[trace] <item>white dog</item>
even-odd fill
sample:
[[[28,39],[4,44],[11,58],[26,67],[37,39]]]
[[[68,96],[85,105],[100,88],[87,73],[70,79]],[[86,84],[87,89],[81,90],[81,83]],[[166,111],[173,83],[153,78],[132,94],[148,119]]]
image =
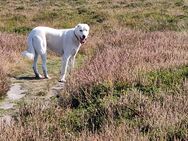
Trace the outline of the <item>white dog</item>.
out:
[[[70,60],[71,68],[75,67],[74,66],[75,57],[81,45],[81,44],[85,43],[89,33],[89,26],[86,24],[78,24],[75,28],[67,29],[55,29],[47,27],[37,27],[33,29],[30,33],[28,37],[28,48],[26,51],[22,52],[22,55],[34,60],[33,67],[34,72],[36,77],[41,78],[43,77],[39,74],[37,67],[37,62],[39,54],[40,55],[42,59],[42,67],[44,75],[45,78],[49,78],[47,71],[46,63],[47,49],[48,48],[53,51],[61,55],[62,55],[62,59],[61,74],[60,81],[65,83],[65,79],[69,62]]]

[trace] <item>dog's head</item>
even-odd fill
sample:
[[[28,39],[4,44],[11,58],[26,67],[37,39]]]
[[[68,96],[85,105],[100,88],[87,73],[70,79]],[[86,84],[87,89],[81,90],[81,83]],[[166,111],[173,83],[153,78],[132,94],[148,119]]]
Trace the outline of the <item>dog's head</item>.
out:
[[[75,28],[75,32],[74,30],[76,38],[80,41],[81,44],[85,43],[89,33],[89,29],[90,29],[88,25],[86,24],[78,24]]]

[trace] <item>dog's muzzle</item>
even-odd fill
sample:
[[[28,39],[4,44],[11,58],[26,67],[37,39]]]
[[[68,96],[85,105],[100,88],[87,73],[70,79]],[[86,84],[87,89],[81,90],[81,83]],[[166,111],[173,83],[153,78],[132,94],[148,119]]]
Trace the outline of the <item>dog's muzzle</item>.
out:
[[[82,37],[78,37],[75,32],[74,30],[74,34],[78,41],[82,44],[84,44],[85,43],[87,38],[86,37],[84,34]]]
[[[87,38],[86,37],[84,34],[80,39],[80,43],[83,44],[85,43]]]

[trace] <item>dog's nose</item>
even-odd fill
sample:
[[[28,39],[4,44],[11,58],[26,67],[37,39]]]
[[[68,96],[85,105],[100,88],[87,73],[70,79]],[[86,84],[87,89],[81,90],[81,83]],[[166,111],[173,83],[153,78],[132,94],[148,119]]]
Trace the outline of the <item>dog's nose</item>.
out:
[[[82,37],[84,40],[86,36],[84,35]]]

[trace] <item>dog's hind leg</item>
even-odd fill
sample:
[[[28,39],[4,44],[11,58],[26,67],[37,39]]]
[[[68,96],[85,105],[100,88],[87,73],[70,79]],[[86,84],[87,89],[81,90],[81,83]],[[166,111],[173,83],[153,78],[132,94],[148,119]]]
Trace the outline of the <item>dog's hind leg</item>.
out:
[[[37,67],[38,54],[35,50],[35,53],[33,65],[33,70],[35,74],[36,78],[42,78],[42,75],[40,75],[38,70]]]
[[[42,62],[42,67],[44,75],[45,78],[49,78],[47,71],[46,60],[47,57],[45,56],[47,55],[46,52],[47,48],[46,47],[46,41],[45,36],[39,35],[41,36],[37,35],[39,36],[35,36],[33,37],[35,50],[37,54],[41,56]]]
[[[45,78],[49,78],[48,79],[50,78],[48,75],[46,62],[47,56],[46,54],[42,54],[41,56],[42,62],[42,67]]]

